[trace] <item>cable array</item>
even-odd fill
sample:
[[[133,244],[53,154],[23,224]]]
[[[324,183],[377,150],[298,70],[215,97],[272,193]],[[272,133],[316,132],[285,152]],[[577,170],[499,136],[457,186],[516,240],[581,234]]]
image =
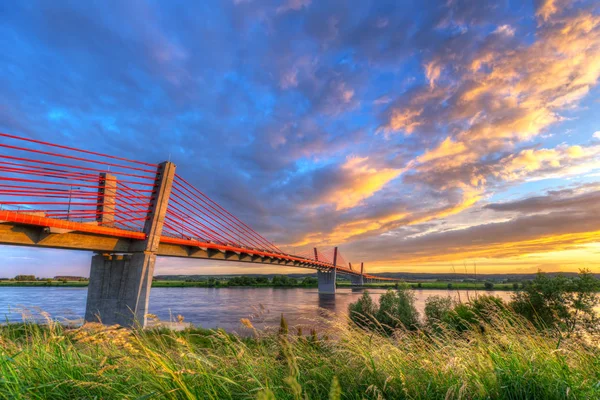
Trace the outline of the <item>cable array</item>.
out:
[[[174,237],[198,240],[203,242],[249,249],[266,251],[283,254],[281,250],[271,242],[266,239],[195,187],[180,176],[176,174],[171,191],[170,199],[164,224],[163,234]]]
[[[157,170],[157,165],[22,137],[0,133],[0,209],[49,218],[94,224],[127,230],[142,231],[154,191],[154,186]]]
[[[158,165],[13,135],[0,133],[0,211],[17,221],[62,229],[78,229],[83,231],[138,239],[142,238],[153,200],[157,197],[157,177],[159,173]],[[165,240],[188,241],[194,245],[218,248],[241,253],[246,249],[252,254],[259,252],[266,253],[271,257],[312,260],[321,267],[331,267],[334,263],[338,269],[347,273],[357,273],[356,268],[352,271],[342,254],[334,248],[304,250],[293,255],[283,251],[184,179],[176,174],[173,180],[162,233]]]

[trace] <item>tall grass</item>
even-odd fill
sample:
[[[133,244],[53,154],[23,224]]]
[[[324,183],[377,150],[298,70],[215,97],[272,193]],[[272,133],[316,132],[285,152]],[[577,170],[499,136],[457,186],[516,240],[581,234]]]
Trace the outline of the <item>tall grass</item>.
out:
[[[29,323],[0,326],[0,398],[35,399],[110,399],[114,398],[137,399],[163,398],[170,399],[340,399],[600,399],[600,350],[590,342],[580,338],[558,339],[539,331],[520,319],[491,316],[485,328],[461,332],[445,329],[409,331],[397,330],[391,335],[382,335],[357,329],[346,321],[330,323],[325,333],[316,338],[298,336],[292,327],[287,335],[254,331],[254,338],[243,338],[220,331],[189,330],[178,332],[164,330],[134,331],[91,324],[75,329],[69,329],[53,323],[38,325]],[[246,326],[252,328],[251,323],[245,319]]]

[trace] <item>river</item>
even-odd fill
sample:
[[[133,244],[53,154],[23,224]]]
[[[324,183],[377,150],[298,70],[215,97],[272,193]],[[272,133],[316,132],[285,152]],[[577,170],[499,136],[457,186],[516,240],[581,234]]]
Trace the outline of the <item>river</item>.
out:
[[[310,328],[319,318],[330,314],[326,310],[336,315],[344,316],[350,303],[355,301],[362,295],[362,289],[338,289],[337,295],[319,295],[316,288],[155,288],[151,289],[149,312],[164,321],[176,320],[178,315],[182,315],[187,322],[206,328],[223,328],[228,331],[241,331],[240,318],[249,318],[257,328],[277,325],[282,312],[291,326],[300,325]],[[87,288],[49,287],[1,287],[0,292],[0,317],[2,321],[15,322],[21,321],[24,317],[42,321],[42,311],[59,320],[78,320],[84,316]],[[511,292],[501,291],[415,290],[416,308],[422,315],[427,297],[436,295],[447,296],[465,301],[469,297],[485,294],[498,296],[506,300],[510,300]],[[368,289],[374,299],[378,299],[385,289]]]

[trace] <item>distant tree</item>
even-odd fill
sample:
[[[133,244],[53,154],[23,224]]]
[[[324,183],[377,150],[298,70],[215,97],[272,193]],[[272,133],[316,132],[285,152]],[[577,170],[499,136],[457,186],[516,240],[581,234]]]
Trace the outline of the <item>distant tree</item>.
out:
[[[422,288],[422,284],[420,281],[417,285],[417,288]]]
[[[257,277],[256,279],[256,283],[261,285],[265,285],[269,284],[269,280],[268,277]]]
[[[315,277],[305,277],[302,281],[302,286],[316,286],[318,283],[318,279]]]
[[[492,290],[494,287],[494,283],[487,281],[485,282],[484,283],[484,288],[487,290]]]
[[[448,283],[447,286],[448,290],[452,290],[453,289],[453,285],[452,283]]]
[[[438,324],[436,323],[447,321],[452,310],[454,302],[451,297],[447,296],[430,296],[425,301],[425,306],[424,310],[427,323],[431,325]]]
[[[35,281],[36,279],[37,278],[33,275],[18,275],[13,279],[16,281]]]
[[[512,286],[514,290],[518,290],[519,288],[519,284],[516,282],[512,284]]]
[[[600,299],[597,294],[600,287],[600,281],[588,270],[581,270],[577,278],[568,278],[560,274],[552,278],[543,273],[539,272],[534,280],[525,284],[522,290],[513,294],[511,305],[515,311],[528,319],[541,328],[561,329],[570,333],[579,328],[591,330],[598,330],[598,318],[594,309],[600,304]]]

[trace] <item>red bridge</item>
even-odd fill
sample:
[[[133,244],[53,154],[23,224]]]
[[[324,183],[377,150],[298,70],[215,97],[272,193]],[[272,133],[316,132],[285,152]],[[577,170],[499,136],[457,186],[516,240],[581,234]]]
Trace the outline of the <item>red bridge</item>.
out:
[[[358,270],[344,260],[337,248],[322,252],[315,248],[303,254],[288,254],[259,234],[177,174],[175,164],[168,162],[152,164],[12,135],[0,133],[0,244],[93,251],[97,253],[92,259],[85,320],[100,320],[104,323],[125,325],[144,324],[156,256],[194,258],[281,265],[317,269],[320,293],[335,293],[336,273],[347,274],[354,285],[361,285],[368,280],[395,280],[364,273],[363,263]]]

